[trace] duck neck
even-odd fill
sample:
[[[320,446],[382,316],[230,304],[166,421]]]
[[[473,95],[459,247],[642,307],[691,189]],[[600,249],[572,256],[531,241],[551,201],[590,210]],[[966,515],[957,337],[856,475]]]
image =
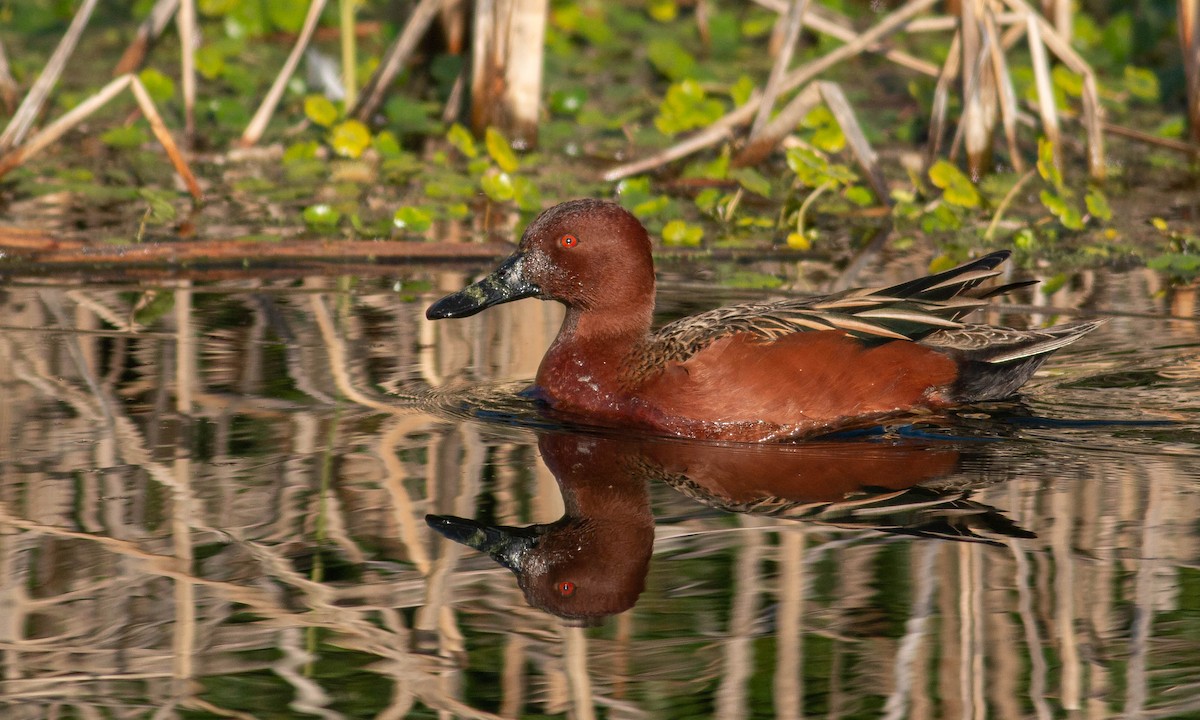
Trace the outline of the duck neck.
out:
[[[569,306],[558,335],[544,357],[537,376],[537,384],[553,402],[569,395],[590,392],[613,393],[623,387],[630,359],[646,340],[651,322],[652,310],[651,306],[644,309],[631,307],[602,311]]]

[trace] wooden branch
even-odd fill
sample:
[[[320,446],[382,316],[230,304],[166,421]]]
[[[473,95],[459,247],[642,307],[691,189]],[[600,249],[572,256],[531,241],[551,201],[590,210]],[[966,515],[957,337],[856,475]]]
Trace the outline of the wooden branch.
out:
[[[922,175],[926,174],[939,155],[944,136],[949,105],[949,95],[951,86],[957,78],[961,67],[961,32],[956,32],[952,38],[949,52],[939,75],[933,96],[929,132],[924,160]]]
[[[749,138],[752,142],[763,130],[770,118],[771,111],[780,93],[782,83],[792,59],[803,25],[804,16],[810,0],[793,0],[786,14],[778,21],[783,27],[783,42],[776,57],[763,92],[763,98],[750,129]]]
[[[117,76],[135,71],[141,67],[149,47],[162,33],[179,6],[180,0],[158,0],[147,17],[138,28],[135,38],[123,53],[114,70],[113,75]]]
[[[151,264],[166,265],[211,265],[256,262],[264,266],[283,260],[292,261],[312,259],[339,260],[347,262],[377,260],[435,261],[498,258],[511,252],[513,246],[503,243],[438,243],[380,240],[347,240],[338,238],[325,240],[289,240],[276,243],[256,241],[214,240],[145,243],[122,245],[94,245],[62,240],[52,235],[0,226],[0,249],[10,263],[21,261],[43,265],[81,264],[134,266]]]
[[[294,45],[280,72],[238,142],[239,147],[248,147],[256,144],[264,132],[286,87],[312,37],[327,0],[312,0],[303,25]]]
[[[16,105],[18,91],[18,87],[12,75],[4,48],[2,40],[0,40],[0,102],[2,102],[7,110],[11,112]]]
[[[105,104],[122,91],[130,84],[132,75],[124,75],[110,82],[94,95],[78,105],[31,138],[23,145],[0,157],[0,178],[58,139],[65,133]]]
[[[402,32],[388,50],[384,59],[363,89],[358,105],[353,109],[352,116],[366,123],[382,104],[387,90],[414,51],[440,9],[443,0],[421,0],[413,10]]]
[[[0,137],[0,152],[4,152],[22,142],[40,113],[53,88],[74,51],[96,5],[99,0],[84,0],[59,44],[41,74],[30,89]]]
[[[996,18],[990,7],[986,7],[983,17],[985,32],[989,40],[993,74],[996,79],[996,88],[998,95],[1001,119],[1011,162],[1016,173],[1024,173],[1024,163],[1017,143],[1016,126],[1019,107],[1013,82],[1004,55],[1003,39],[999,33]]]
[[[823,81],[816,84],[825,103],[843,131],[849,148],[867,177],[869,183],[878,200],[885,205],[891,206],[892,202],[887,183],[877,156],[863,132],[852,107],[837,83]]]
[[[196,18],[195,0],[181,0],[181,5],[176,15],[177,30],[180,38],[181,58],[181,76],[182,94],[184,102],[185,121],[184,138],[189,147],[194,137],[195,125],[196,76],[195,61],[195,40],[198,32]]]
[[[820,103],[821,96],[816,83],[811,83],[799,92],[767,125],[756,137],[751,139],[734,158],[733,165],[737,167],[756,165],[773,152],[783,139],[791,133],[808,113]]]
[[[151,97],[135,74],[129,76],[134,96],[149,124],[153,133],[163,147],[176,171],[184,182],[195,202],[199,203],[203,201],[203,194],[195,177],[158,112]]]
[[[1058,115],[1046,48],[1041,38],[1041,28],[1034,17],[1027,15],[1027,33],[1039,102],[1039,113],[1041,118],[1043,133],[1052,146],[1055,166],[1062,170],[1062,155]]]

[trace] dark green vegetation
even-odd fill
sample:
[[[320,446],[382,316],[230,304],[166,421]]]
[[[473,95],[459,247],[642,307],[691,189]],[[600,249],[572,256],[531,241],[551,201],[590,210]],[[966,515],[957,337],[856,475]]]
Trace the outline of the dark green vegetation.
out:
[[[899,67],[879,55],[858,55],[820,75],[844,90],[887,178],[890,197],[877,197],[846,147],[846,133],[824,104],[808,112],[787,143],[759,164],[736,167],[736,142],[727,142],[645,173],[611,183],[598,178],[617,163],[645,157],[709,126],[764,86],[773,60],[766,47],[779,15],[760,4],[723,0],[696,5],[673,0],[552,2],[545,45],[543,98],[538,148],[519,154],[495,128],[476,138],[464,126],[468,108],[453,101],[469,61],[448,51],[437,24],[368,123],[355,119],[326,93],[345,39],[339,3],[327,5],[313,48],[326,59],[310,59],[291,79],[258,150],[232,150],[279,70],[309,7],[305,0],[199,0],[198,86],[191,160],[208,202],[195,210],[128,94],[121,96],[49,149],[0,180],[0,211],[7,224],[84,234],[88,241],[123,243],[182,238],[262,240],[265,254],[279,238],[305,233],[328,237],[387,238],[402,242],[510,235],[545,205],[584,195],[616,197],[639,216],[664,245],[700,248],[785,248],[835,256],[864,245],[890,224],[893,247],[933,242],[945,266],[983,247],[1015,247],[1021,263],[1039,257],[1065,267],[1115,261],[1143,263],[1183,281],[1200,271],[1194,154],[1107,134],[1107,181],[1088,185],[1080,116],[1083,79],[1063,65],[1053,66],[1053,90],[1063,119],[1062,168],[1038,132],[1035,77],[1028,48],[1019,44],[1006,54],[1017,98],[1032,121],[1017,128],[1025,172],[1017,173],[997,130],[995,173],[971,179],[958,159],[946,159],[962,91],[951,93],[950,126],[940,159],[922,169],[937,78]],[[1156,0],[1136,3],[1088,2],[1075,15],[1071,43],[1096,71],[1106,121],[1175,140],[1188,134],[1174,2]],[[153,2],[141,0],[126,7],[102,2],[50,101],[42,126],[75,106],[102,86]],[[22,92],[40,72],[78,7],[70,2],[0,0],[0,38]],[[148,54],[138,75],[176,137],[184,135],[178,35],[171,26]],[[365,83],[411,12],[411,3],[364,1],[356,11],[356,82]],[[894,35],[890,46],[940,66],[950,51],[950,31]],[[805,27],[791,67],[827,54],[843,43]],[[863,2],[821,2],[865,30],[880,16]],[[739,284],[763,285],[756,275]]]

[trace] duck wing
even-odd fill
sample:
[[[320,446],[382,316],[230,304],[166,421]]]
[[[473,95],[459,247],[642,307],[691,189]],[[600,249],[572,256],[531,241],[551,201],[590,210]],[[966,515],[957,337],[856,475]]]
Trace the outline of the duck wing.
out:
[[[977,288],[981,283],[1000,274],[995,268],[1009,256],[1009,251],[1000,251],[944,272],[882,288],[857,289],[819,298],[790,299],[772,302],[754,302],[721,307],[672,322],[651,335],[647,356],[656,362],[683,361],[718,339],[735,334],[750,334],[768,340],[799,332],[837,330],[870,342],[893,340],[916,341],[937,332],[962,328],[959,318],[986,304],[984,298],[1028,283],[1015,283],[997,288]]]

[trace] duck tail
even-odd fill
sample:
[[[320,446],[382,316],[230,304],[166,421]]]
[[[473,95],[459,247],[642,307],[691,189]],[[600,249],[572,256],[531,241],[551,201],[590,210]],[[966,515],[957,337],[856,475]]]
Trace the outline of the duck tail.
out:
[[[959,359],[959,377],[955,385],[954,395],[957,402],[974,402],[1003,399],[1012,395],[1028,381],[1050,354],[1072,343],[1101,326],[1105,320],[1097,320],[1061,325],[1044,330],[1020,331],[982,326],[967,326],[964,333],[987,333],[994,336],[983,342],[974,337],[970,348],[954,342],[943,344]]]
[[[946,301],[969,292],[981,283],[1000,274],[995,268],[1010,257],[1011,252],[1007,250],[1000,250],[951,269],[931,275],[873,291],[876,295],[901,298],[909,298],[935,302]],[[1020,287],[1021,283],[1015,283],[988,292],[984,297]]]

